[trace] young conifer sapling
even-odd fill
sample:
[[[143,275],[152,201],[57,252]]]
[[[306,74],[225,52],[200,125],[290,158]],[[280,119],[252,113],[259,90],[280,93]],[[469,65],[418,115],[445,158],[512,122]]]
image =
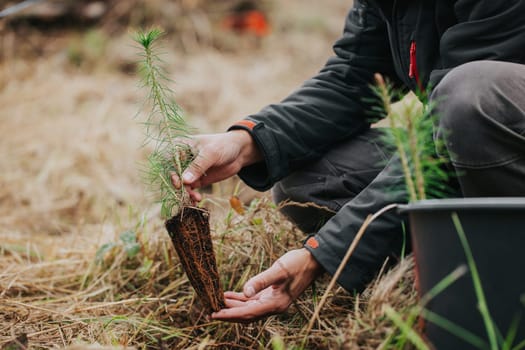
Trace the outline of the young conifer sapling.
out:
[[[417,97],[423,106],[417,106],[415,101],[408,102],[401,114],[393,109],[391,101],[402,97],[401,93],[395,90],[379,73],[374,76],[376,85],[371,87],[379,100],[379,105],[374,106],[373,110],[390,121],[387,135],[387,143],[395,147],[402,167],[409,202],[426,199],[430,197],[436,198],[445,197],[448,191],[449,174],[445,169],[446,159],[437,155],[435,150],[443,147],[442,140],[433,140],[433,134],[435,118],[432,104],[428,101],[426,92],[421,92]]]
[[[137,33],[135,40],[142,47],[142,60],[140,66],[143,86],[148,90],[146,105],[149,110],[144,124],[146,132],[146,143],[151,143],[154,147],[148,158],[148,163],[145,173],[146,182],[161,205],[161,215],[166,221],[166,228],[181,262],[183,268],[207,312],[216,311],[224,307],[224,298],[219,278],[210,232],[208,211],[195,206],[183,186],[176,188],[172,185],[171,178],[173,172],[180,178],[195,156],[194,150],[189,146],[190,128],[181,114],[181,110],[173,97],[173,92],[166,86],[169,82],[156,49],[155,45],[163,33],[158,28],[149,31]]]

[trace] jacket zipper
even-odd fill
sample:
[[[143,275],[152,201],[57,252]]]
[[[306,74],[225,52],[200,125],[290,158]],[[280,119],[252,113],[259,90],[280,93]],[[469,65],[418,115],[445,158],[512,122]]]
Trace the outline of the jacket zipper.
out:
[[[408,62],[403,57],[401,47],[404,41],[399,34],[397,26],[398,18],[397,19],[398,11],[398,0],[394,0],[392,7],[391,24],[388,24],[390,35],[391,44],[393,48],[393,56],[394,64],[396,64],[396,70],[400,76],[405,75],[408,69],[408,77],[410,81],[409,85],[422,91],[422,87],[417,66],[416,54],[417,50],[415,38],[415,31],[410,38],[409,58]],[[416,31],[419,24],[419,13],[416,25]],[[382,15],[384,20],[388,22],[383,14]],[[369,1],[374,2],[374,0]]]
[[[392,31],[391,40],[391,44],[393,48],[393,56],[394,62],[399,67],[398,74],[402,75],[406,68],[402,58],[400,47],[400,43],[403,42],[399,36],[397,25],[398,20],[397,19],[397,2],[398,1],[394,0],[392,8],[391,23],[391,33]]]

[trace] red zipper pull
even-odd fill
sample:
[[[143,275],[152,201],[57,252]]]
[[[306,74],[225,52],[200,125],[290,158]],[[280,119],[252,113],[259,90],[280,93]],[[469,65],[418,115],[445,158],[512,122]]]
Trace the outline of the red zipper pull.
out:
[[[416,56],[416,42],[413,40],[410,45],[410,56],[409,73],[408,71],[409,78],[414,78],[419,87],[420,85],[419,76],[417,67]]]
[[[408,74],[410,78],[415,78],[417,77],[417,73],[416,54],[416,42],[412,41],[410,45],[410,59],[409,72]]]

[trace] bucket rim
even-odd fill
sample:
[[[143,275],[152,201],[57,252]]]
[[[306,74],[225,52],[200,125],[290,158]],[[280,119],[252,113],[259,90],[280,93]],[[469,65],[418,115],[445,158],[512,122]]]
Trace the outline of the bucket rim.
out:
[[[401,213],[417,211],[440,210],[469,210],[473,209],[478,210],[505,210],[512,209],[517,210],[521,209],[525,210],[525,197],[469,197],[467,198],[457,198],[435,199],[422,200],[407,204],[399,205],[399,212]]]

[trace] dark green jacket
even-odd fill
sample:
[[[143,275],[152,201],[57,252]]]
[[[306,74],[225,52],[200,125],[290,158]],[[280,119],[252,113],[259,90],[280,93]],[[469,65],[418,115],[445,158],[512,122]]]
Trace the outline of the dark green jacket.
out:
[[[356,0],[346,19],[343,36],[334,44],[335,56],[329,59],[321,71],[280,103],[267,106],[258,113],[247,117],[248,122],[231,127],[246,129],[251,133],[264,155],[265,162],[245,168],[240,173],[241,178],[255,189],[266,190],[289,173],[322,156],[325,151],[338,142],[351,138],[370,127],[370,107],[366,102],[371,96],[370,86],[375,72],[380,72],[396,84],[413,90],[419,87],[435,86],[449,70],[464,63],[479,60],[497,60],[525,63],[525,0],[434,0],[416,1],[406,0],[376,1]],[[333,274],[366,216],[389,203],[406,200],[403,193],[391,193],[388,189],[393,182],[399,181],[401,175],[395,171],[384,171],[360,194],[341,209],[315,236],[320,245],[315,249],[306,245],[327,272]],[[361,289],[380,267],[386,256],[400,251],[402,241],[399,216],[392,212],[384,216],[370,227],[339,280],[340,284],[348,290]]]

